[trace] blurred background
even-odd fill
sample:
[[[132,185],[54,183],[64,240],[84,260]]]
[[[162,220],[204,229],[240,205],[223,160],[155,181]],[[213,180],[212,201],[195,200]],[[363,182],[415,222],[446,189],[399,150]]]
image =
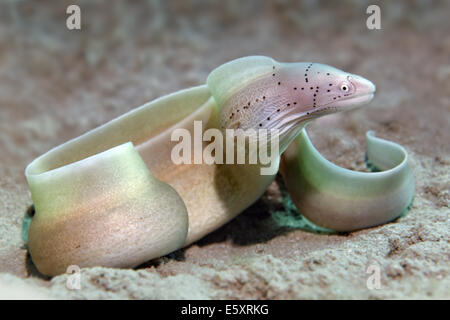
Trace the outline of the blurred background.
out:
[[[277,273],[277,282],[292,286],[290,292],[248,276],[263,289],[246,290],[231,280],[222,283],[232,294],[199,291],[207,297],[250,298],[379,297],[443,296],[448,278],[448,229],[450,141],[450,0],[384,1],[367,0],[317,1],[310,0],[238,1],[206,1],[194,0],[172,1],[121,1],[91,0],[80,1],[1,0],[0,8],[0,272],[12,273],[24,278],[33,275],[26,264],[26,252],[20,239],[20,230],[23,214],[31,202],[23,172],[26,165],[39,155],[150,100],[177,90],[204,83],[210,71],[224,62],[247,55],[266,55],[283,62],[310,61],[324,63],[366,77],[377,85],[377,93],[370,105],[350,113],[329,116],[314,122],[309,128],[310,137],[319,150],[331,161],[351,169],[364,170],[364,135],[367,130],[375,130],[378,136],[400,143],[407,149],[416,179],[416,198],[411,212],[397,224],[355,234],[351,237],[317,235],[297,230],[299,215],[280,204],[280,192],[276,182],[258,203],[229,224],[183,252],[183,264],[177,264],[176,260],[152,270],[163,275],[187,272],[207,283],[213,283],[197,267],[206,265],[211,258],[223,260],[256,252],[268,259],[257,263],[278,272],[271,257],[278,257],[286,270],[307,270],[302,281],[290,280]],[[387,278],[399,280],[387,285],[392,291],[366,292],[364,265],[373,257],[387,270]],[[368,30],[366,8],[373,3],[381,8],[381,30]],[[68,30],[66,9],[73,3],[81,8],[81,30]],[[285,259],[302,256],[298,264],[313,258],[326,264],[329,259],[341,261],[325,274],[319,265],[290,265]],[[238,263],[238,269],[265,277],[269,272]],[[346,249],[364,248],[356,256],[347,253]],[[401,248],[408,258],[406,263],[398,253]],[[415,252],[413,246],[420,242],[423,248]],[[344,243],[346,248],[341,255],[339,249]],[[401,243],[399,239],[408,239],[407,245]],[[179,292],[172,297],[185,297]],[[234,262],[227,269],[233,270]]]

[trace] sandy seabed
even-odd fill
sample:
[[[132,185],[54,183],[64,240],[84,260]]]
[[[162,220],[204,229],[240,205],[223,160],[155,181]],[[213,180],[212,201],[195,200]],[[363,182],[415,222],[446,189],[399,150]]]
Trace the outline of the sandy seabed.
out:
[[[365,2],[347,1],[343,7],[334,3],[277,1],[266,3],[248,1],[241,7],[236,0],[205,8],[192,1],[175,4],[142,3],[106,5],[104,1],[93,2],[79,1],[83,15],[82,31],[70,31],[65,28],[65,1],[22,2],[0,5],[0,297],[102,299],[343,299],[450,298],[449,206],[450,122],[450,6],[448,1],[395,3],[381,2],[384,29],[369,31],[365,25]],[[349,113],[325,117],[312,123],[308,130],[315,145],[330,161],[350,169],[364,170],[364,135],[367,130],[374,130],[378,136],[401,144],[407,149],[415,176],[416,194],[412,208],[406,216],[385,225],[343,235],[318,234],[291,205],[279,177],[260,200],[231,222],[189,247],[147,263],[134,270],[99,268],[82,269],[81,290],[69,290],[66,285],[68,274],[48,279],[39,274],[30,260],[20,235],[22,218],[31,201],[24,175],[25,166],[45,151],[104,123],[145,102],[180,89],[204,83],[207,75],[215,67],[231,59],[252,54],[263,54],[281,61],[310,61],[326,63],[370,79],[377,85],[377,93],[370,105]],[[367,288],[368,268],[373,264],[381,269],[381,289]]]

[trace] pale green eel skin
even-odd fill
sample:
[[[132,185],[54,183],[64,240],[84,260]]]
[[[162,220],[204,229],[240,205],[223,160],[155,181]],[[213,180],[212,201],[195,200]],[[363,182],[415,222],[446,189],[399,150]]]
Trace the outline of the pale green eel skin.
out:
[[[382,172],[359,172],[346,169],[337,166],[326,159],[316,150],[309,139],[304,128],[298,136],[283,155],[280,169],[290,195],[298,210],[310,220],[320,226],[332,230],[346,232],[374,226],[394,220],[405,211],[412,202],[414,193],[414,180],[411,170],[408,165],[408,158],[406,150],[398,144],[375,137],[372,131],[367,132],[366,136],[367,152],[367,159],[369,163]]]
[[[194,242],[228,222],[258,199],[274,179],[279,165],[291,197],[301,213],[320,226],[337,231],[351,231],[392,221],[403,213],[411,202],[414,192],[414,183],[406,151],[397,144],[367,134],[367,158],[380,172],[356,172],[338,167],[322,157],[312,145],[304,128],[311,120],[324,115],[349,110],[367,103],[373,98],[375,86],[364,78],[319,63],[280,63],[268,57],[252,56],[231,61],[213,70],[204,85],[177,92],[143,105],[104,125],[47,152],[29,164],[25,171],[35,209],[35,216],[26,215],[22,233],[34,263],[40,272],[51,276],[64,273],[68,266],[92,267],[97,266],[127,268],[164,255]],[[202,121],[204,131],[208,129],[279,129],[279,150],[272,163],[273,173],[261,175],[262,164],[174,164],[171,158],[172,149],[180,142],[170,140],[174,129],[183,128],[195,135],[194,121]]]

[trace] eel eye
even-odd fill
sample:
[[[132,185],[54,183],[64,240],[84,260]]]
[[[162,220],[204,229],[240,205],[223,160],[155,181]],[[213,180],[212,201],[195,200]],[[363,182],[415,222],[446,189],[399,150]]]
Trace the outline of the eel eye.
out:
[[[346,84],[342,84],[340,88],[341,91],[345,93],[347,93],[349,90],[349,86]]]

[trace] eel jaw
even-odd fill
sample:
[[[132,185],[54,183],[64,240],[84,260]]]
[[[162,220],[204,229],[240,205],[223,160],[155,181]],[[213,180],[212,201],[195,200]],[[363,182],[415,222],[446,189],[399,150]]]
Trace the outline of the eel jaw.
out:
[[[356,108],[368,103],[372,100],[374,96],[374,92],[370,92],[368,93],[363,93],[348,97],[348,98],[340,100],[339,102],[332,104],[332,106],[338,108],[338,111],[342,111],[349,110]]]

